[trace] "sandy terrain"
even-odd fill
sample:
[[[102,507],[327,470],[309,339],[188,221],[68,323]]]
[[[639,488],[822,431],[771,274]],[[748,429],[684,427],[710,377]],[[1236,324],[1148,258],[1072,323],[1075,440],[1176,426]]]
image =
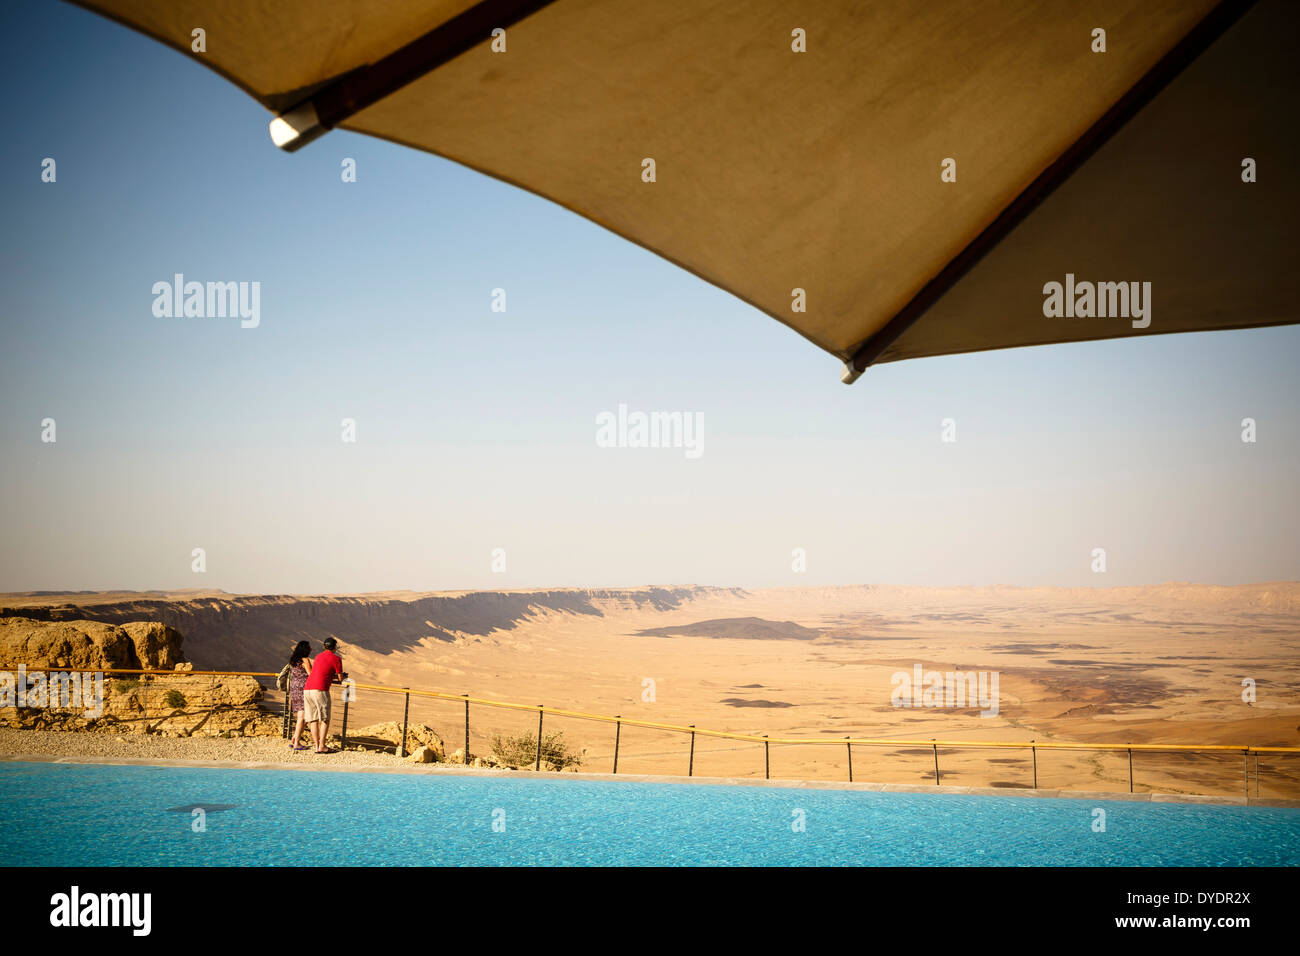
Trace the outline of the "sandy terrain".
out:
[[[930,740],[1015,740],[1300,746],[1300,584],[1278,583],[1225,588],[1176,584],[1124,589],[920,588],[571,590],[308,597],[235,596],[218,593],[4,595],[2,613],[120,620],[159,619],[180,628],[195,666],[274,670],[294,639],[337,636],[349,670],[357,680],[755,734],[840,739],[848,735]],[[1137,754],[1133,760],[1136,792],[1243,794],[1242,755]],[[894,673],[924,670],[997,672],[998,714],[982,717],[977,707],[893,707]],[[941,784],[1017,788],[1031,786],[1033,770],[1027,751],[939,749]],[[1128,791],[1127,755],[1039,750],[1038,785],[1049,788]],[[620,743],[619,772],[683,774],[688,770],[688,736],[624,726]],[[914,746],[853,749],[854,778],[890,783],[934,783],[934,752]],[[772,777],[832,780],[848,778],[844,745],[772,747]],[[763,776],[762,745],[699,737],[693,771],[708,776]],[[587,753],[583,770],[611,770],[615,737],[611,725],[548,717],[546,731],[558,730]],[[1259,758],[1258,792],[1261,797],[1300,797],[1300,754]],[[494,732],[535,732],[536,716],[474,706],[471,713],[471,748],[480,753]],[[438,728],[452,750],[463,742],[463,704],[414,699],[410,718]],[[349,716],[353,727],[401,717],[402,697],[362,691]],[[1242,701],[1242,679],[1254,680],[1256,700]]]

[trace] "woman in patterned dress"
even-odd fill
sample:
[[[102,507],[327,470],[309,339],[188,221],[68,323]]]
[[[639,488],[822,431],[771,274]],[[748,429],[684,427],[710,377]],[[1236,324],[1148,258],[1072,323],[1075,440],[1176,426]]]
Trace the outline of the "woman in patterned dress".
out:
[[[289,684],[290,708],[296,719],[295,729],[291,739],[291,746],[294,751],[302,751],[308,749],[299,743],[304,729],[303,694],[304,686],[311,669],[311,661],[308,657],[310,646],[309,641],[300,641],[294,648],[289,663]]]

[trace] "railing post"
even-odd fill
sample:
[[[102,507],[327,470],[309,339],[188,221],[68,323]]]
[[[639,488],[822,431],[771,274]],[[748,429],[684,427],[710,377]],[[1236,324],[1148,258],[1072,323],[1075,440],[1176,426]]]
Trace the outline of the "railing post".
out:
[[[940,783],[940,776],[937,752],[937,743],[933,743],[936,783],[937,787]]]
[[[538,705],[539,714],[539,718],[537,736],[536,759],[535,764],[535,771],[540,771],[540,764],[542,744],[543,712],[543,705]]]
[[[1033,758],[1033,788],[1038,789],[1037,765],[1036,758],[1036,741],[1031,741],[1031,750]]]
[[[616,736],[613,766],[613,774],[617,773],[620,740],[621,736],[621,715],[617,715],[616,720]]]
[[[350,695],[345,695],[343,701],[343,718],[340,743],[340,751],[346,750],[348,717],[349,715]],[[329,741],[326,741],[327,746]]]
[[[688,777],[693,775],[693,760],[695,745],[695,731],[692,729],[690,740],[690,761],[688,767]],[[695,725],[689,725],[693,729]]]
[[[399,758],[403,758],[407,756],[406,745],[408,731],[409,709],[409,700],[410,696],[408,688],[405,694],[404,712],[401,742],[398,749],[398,754]]]
[[[1244,775],[1244,794],[1248,801],[1249,798],[1249,750],[1243,751]]]
[[[1129,746],[1128,751],[1129,775],[1130,793],[1134,792],[1133,777],[1132,749]]]
[[[768,735],[764,735],[765,755],[765,779],[770,779],[770,742],[766,739]]]
[[[848,776],[849,782],[853,782],[852,751],[851,738],[846,736],[846,745],[848,753]]]
[[[284,695],[282,711],[282,738],[288,739],[294,723],[291,714],[291,687],[284,691]],[[210,705],[209,720],[215,707],[215,675],[212,679],[212,688],[210,694]],[[298,742],[294,741],[295,747]]]

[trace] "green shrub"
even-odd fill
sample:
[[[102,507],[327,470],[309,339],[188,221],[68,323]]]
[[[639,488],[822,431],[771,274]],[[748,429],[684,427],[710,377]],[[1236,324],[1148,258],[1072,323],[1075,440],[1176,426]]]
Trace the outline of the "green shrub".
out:
[[[126,694],[134,690],[140,686],[139,680],[117,680],[114,684],[114,689],[116,693]]]
[[[166,706],[175,709],[180,709],[186,707],[186,700],[183,694],[179,690],[173,689],[168,691],[164,696],[164,702]]]
[[[494,735],[492,742],[492,751],[494,756],[504,764],[519,767],[530,767],[536,764],[538,742],[536,734],[525,733],[515,736]],[[563,740],[563,732],[557,732],[549,735],[543,735],[541,743],[541,759],[549,762],[560,769],[581,764],[581,755],[573,751]]]

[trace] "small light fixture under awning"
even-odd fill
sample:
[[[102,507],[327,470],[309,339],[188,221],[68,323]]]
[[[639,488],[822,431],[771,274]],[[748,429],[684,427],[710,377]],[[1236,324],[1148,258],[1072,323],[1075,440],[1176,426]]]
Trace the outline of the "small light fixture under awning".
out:
[[[313,104],[308,101],[274,118],[269,125],[269,132],[274,145],[288,152],[293,152],[323,135],[329,130],[320,122]]]

